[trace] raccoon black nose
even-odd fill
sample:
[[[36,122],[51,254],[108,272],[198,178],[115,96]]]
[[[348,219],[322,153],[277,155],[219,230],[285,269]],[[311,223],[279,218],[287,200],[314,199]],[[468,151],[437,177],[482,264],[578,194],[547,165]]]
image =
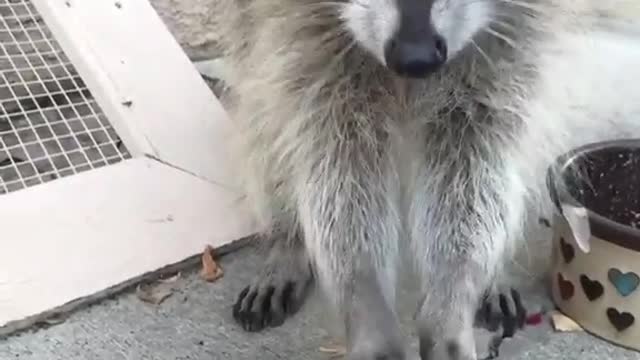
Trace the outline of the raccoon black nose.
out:
[[[446,42],[442,36],[435,34],[417,41],[411,41],[403,40],[397,37],[389,41],[385,49],[385,59],[388,67],[399,74],[405,76],[417,78],[424,77],[438,70],[447,61],[447,47]]]

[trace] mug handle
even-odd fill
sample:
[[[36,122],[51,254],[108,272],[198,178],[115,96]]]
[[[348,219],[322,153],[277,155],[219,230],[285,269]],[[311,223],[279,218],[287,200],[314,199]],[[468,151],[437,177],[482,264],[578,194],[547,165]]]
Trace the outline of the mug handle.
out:
[[[561,210],[561,214],[568,223],[573,236],[579,248],[585,253],[589,253],[591,248],[590,246],[591,234],[588,211],[585,207],[572,205],[567,203],[560,203]]]

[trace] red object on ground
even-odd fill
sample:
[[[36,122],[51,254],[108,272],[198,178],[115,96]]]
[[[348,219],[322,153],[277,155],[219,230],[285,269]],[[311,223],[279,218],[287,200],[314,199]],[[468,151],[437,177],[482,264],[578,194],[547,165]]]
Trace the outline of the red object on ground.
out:
[[[534,326],[539,324],[542,323],[543,317],[542,313],[535,313],[537,314],[533,314],[527,317],[526,322],[527,325],[534,325]]]

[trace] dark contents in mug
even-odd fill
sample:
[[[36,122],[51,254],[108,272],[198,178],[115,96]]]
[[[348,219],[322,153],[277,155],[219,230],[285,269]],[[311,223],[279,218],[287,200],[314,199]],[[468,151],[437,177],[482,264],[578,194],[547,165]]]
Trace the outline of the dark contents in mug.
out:
[[[590,210],[602,216],[618,223],[640,229],[640,149],[636,148],[631,149],[625,148],[607,148],[590,153],[582,159],[578,164],[580,179],[570,191],[575,198]]]

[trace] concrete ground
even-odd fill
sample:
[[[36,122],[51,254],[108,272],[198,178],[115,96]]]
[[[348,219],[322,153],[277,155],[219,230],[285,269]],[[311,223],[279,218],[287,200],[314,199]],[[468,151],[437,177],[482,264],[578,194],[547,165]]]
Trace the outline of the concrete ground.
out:
[[[219,359],[256,360],[296,359],[305,360],[330,359],[329,354],[320,351],[319,347],[330,347],[335,341],[329,336],[327,316],[320,305],[322,298],[315,295],[300,313],[282,326],[262,333],[249,334],[241,330],[232,320],[230,308],[237,294],[257,270],[262,260],[250,246],[223,257],[221,263],[225,272],[224,277],[211,284],[200,279],[196,270],[186,271],[174,285],[174,294],[158,305],[152,305],[141,301],[134,292],[125,293],[71,314],[64,322],[44,329],[27,332],[0,341],[0,359],[41,360],[144,360],[215,360]],[[640,360],[640,354],[618,348],[584,333],[554,333],[546,322],[539,326],[530,327],[502,345],[500,358],[514,360],[547,360],[554,359],[577,360]],[[410,329],[404,315],[407,332]],[[487,339],[481,333],[479,339]]]

